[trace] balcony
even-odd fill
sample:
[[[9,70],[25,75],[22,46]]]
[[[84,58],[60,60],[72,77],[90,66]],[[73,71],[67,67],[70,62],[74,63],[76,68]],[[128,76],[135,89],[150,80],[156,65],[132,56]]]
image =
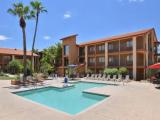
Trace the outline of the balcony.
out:
[[[144,42],[144,37],[143,36],[139,36],[138,38],[137,36],[137,41],[136,46],[137,44],[137,50],[141,50],[145,49]]]
[[[130,62],[124,61],[126,62],[122,61],[124,62],[120,62],[120,66],[133,66],[133,61],[128,61]]]
[[[85,58],[83,57],[79,57],[79,62],[80,64],[85,63]]]
[[[119,41],[115,41],[117,42],[112,42],[108,44],[108,52],[119,52]]]
[[[84,47],[80,47],[79,50],[79,56],[85,56],[85,48]]]
[[[117,63],[108,63],[108,66],[111,67],[118,67],[120,65]]]
[[[97,49],[96,54],[105,54],[105,50],[101,51],[98,50]]]
[[[144,55],[145,54],[137,54],[137,66],[144,66],[144,57],[145,59]]]
[[[88,55],[94,55],[95,53],[95,51],[88,51]]]
[[[95,63],[88,63],[88,66],[91,67],[95,67]]]
[[[98,62],[97,61],[96,66],[105,66],[105,63],[103,62],[104,63],[100,62]]]
[[[120,47],[120,51],[132,51],[134,49],[132,47],[122,46]]]
[[[119,52],[119,47],[114,47],[114,49],[108,49],[108,52],[112,53],[113,52]]]
[[[100,44],[96,46],[96,54],[104,54],[105,52],[105,44]]]

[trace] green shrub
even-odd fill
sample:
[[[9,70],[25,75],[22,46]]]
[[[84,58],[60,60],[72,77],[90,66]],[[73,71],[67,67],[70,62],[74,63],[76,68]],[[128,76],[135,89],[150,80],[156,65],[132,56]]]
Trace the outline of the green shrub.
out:
[[[120,67],[118,72],[120,73],[118,74],[125,75],[128,73],[128,69],[125,67],[121,67],[121,69]]]
[[[10,61],[8,66],[9,70],[12,74],[14,74],[22,72],[23,66],[20,61],[16,60],[11,60],[13,61]]]
[[[116,68],[107,68],[104,70],[104,74],[111,75],[117,75],[118,73],[118,69]]]
[[[107,68],[104,70],[104,74],[111,75],[112,73],[112,69],[111,68]]]
[[[90,69],[87,69],[86,73],[88,74],[92,74],[94,72]]]
[[[112,68],[112,75],[117,75],[118,73],[118,69],[116,68]]]

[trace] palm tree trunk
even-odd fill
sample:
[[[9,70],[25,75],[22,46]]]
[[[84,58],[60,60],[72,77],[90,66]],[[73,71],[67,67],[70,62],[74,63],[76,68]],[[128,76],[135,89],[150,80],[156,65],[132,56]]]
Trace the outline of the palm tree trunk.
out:
[[[37,13],[36,19],[36,23],[34,35],[33,40],[32,49],[31,62],[31,68],[32,72],[34,72],[33,61],[34,58],[33,55],[35,43],[37,32],[39,19],[39,14]]]
[[[24,74],[23,77],[23,81],[25,81],[27,76],[26,72],[27,74],[27,59],[26,50],[27,52],[26,45],[26,36],[25,27],[22,28],[23,38],[23,53],[24,51],[23,62],[24,67],[23,74]]]

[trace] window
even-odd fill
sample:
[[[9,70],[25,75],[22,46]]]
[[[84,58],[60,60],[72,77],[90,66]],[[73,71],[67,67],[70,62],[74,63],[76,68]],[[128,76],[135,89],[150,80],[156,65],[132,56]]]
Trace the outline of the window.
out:
[[[109,50],[112,50],[113,48],[113,44],[109,44],[108,47]]]
[[[105,57],[98,57],[98,62],[101,63],[105,63]]]
[[[127,58],[127,62],[132,62],[133,60],[133,56],[132,55],[128,55]]]
[[[98,51],[105,51],[105,45],[99,45],[98,47]]]
[[[95,63],[95,58],[89,58],[89,63]]]
[[[109,61],[110,63],[113,62],[113,57],[109,57]]]
[[[66,45],[64,47],[64,55],[69,55],[69,47],[70,46]]]
[[[127,40],[126,46],[128,47],[132,47],[133,43],[132,45],[132,40],[128,41]]]
[[[90,46],[89,49],[90,54],[91,53],[95,51],[95,46]]]

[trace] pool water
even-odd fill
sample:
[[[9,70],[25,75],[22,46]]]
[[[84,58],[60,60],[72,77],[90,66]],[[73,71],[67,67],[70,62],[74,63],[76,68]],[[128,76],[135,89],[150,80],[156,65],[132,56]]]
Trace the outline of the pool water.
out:
[[[90,83],[82,82],[78,82],[80,83],[76,83],[74,87],[62,88],[61,89],[59,88],[50,87],[39,89],[27,91],[15,93],[18,95],[31,100],[47,106],[51,108],[55,108],[62,111],[73,115],[78,113],[95,104],[106,98],[107,96],[98,95],[94,94],[84,93],[83,90],[84,90],[95,87],[101,87],[106,85],[107,84]]]

